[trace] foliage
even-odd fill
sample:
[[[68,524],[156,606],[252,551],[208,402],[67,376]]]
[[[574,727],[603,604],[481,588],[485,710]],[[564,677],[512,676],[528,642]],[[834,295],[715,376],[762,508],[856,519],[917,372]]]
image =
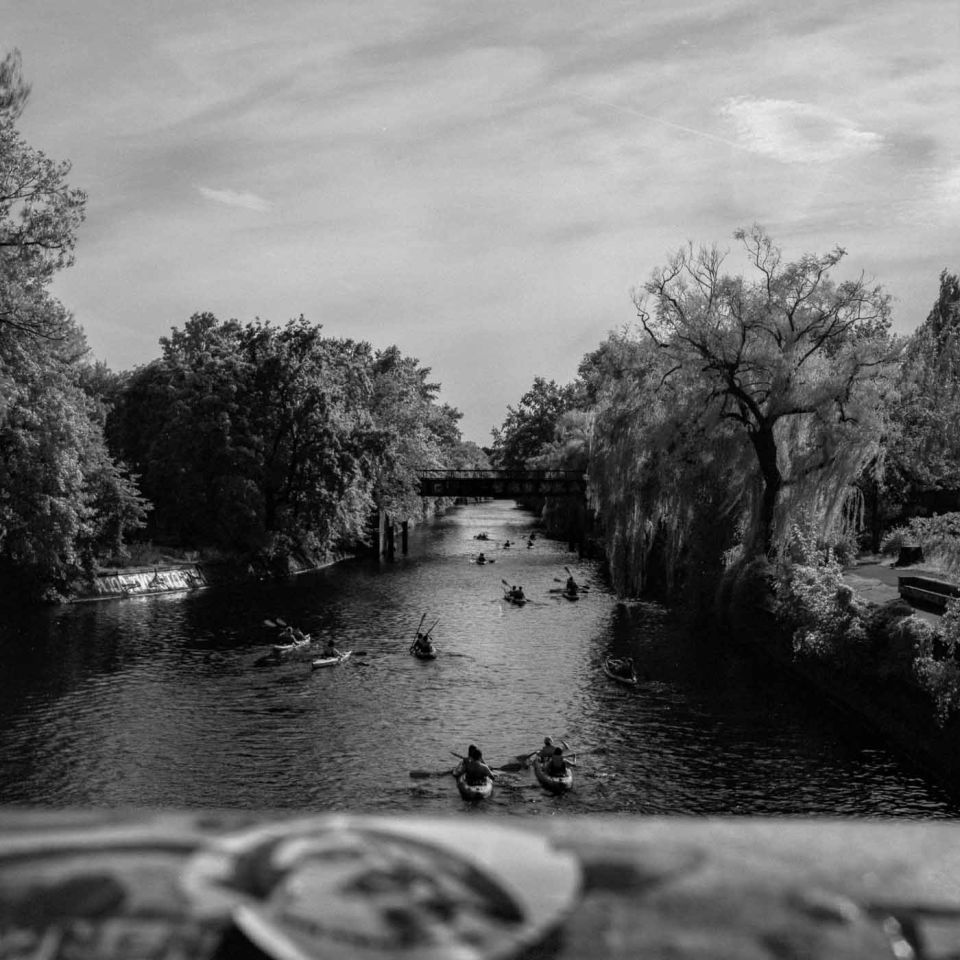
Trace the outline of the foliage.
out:
[[[97,552],[122,550],[125,534],[142,526],[147,507],[125,467],[110,457],[101,431],[106,408],[91,389],[97,375],[92,374],[82,333],[48,288],[56,272],[71,263],[76,230],[83,218],[84,194],[66,184],[69,163],[55,163],[25,143],[14,125],[30,92],[20,75],[19,55],[15,52],[0,62],[0,570],[8,593],[15,583],[30,596],[49,596],[83,571],[90,572]]]
[[[436,402],[438,386],[429,381],[429,370],[394,347],[374,354],[368,344],[323,337],[320,328],[301,317],[280,328],[259,321],[245,325],[201,312],[161,341],[163,356],[128,376],[110,421],[110,438],[142,475],[143,488],[157,507],[153,533],[164,541],[262,554],[282,564],[287,555],[300,551],[323,552],[364,537],[370,513],[378,506],[395,516],[418,518],[424,509],[417,491],[417,471],[424,466],[444,466],[446,455],[460,443],[457,411]]]
[[[845,256],[840,247],[824,255],[805,255],[793,263],[782,263],[782,254],[760,227],[734,234],[744,246],[756,275],[752,281],[722,273],[723,257],[716,248],[682,249],[634,297],[641,325],[664,359],[664,379],[688,377],[698,396],[689,410],[701,427],[729,426],[752,452],[750,470],[742,479],[746,502],[746,546],[749,554],[767,553],[788,539],[796,510],[814,505],[823,531],[838,521],[852,485],[866,465],[877,457],[884,426],[884,404],[894,352],[888,334],[889,297],[878,287],[870,288],[861,280],[833,283],[829,273]]]
[[[927,517],[913,517],[907,523],[888,532],[882,543],[882,551],[889,556],[898,552],[903,543],[918,544],[922,547],[925,560],[942,568],[946,572],[960,577],[960,513],[953,512]]]
[[[24,142],[15,124],[30,91],[20,77],[19,54],[15,51],[0,64],[0,345],[19,335],[61,339],[68,335],[69,321],[61,306],[49,296],[48,287],[56,272],[72,263],[77,229],[84,218],[85,194],[65,182],[71,168],[68,162],[56,163]]]
[[[893,426],[888,453],[888,482],[898,487],[902,498],[908,497],[910,489],[960,488],[960,277],[943,271],[940,277],[939,295],[928,316],[905,343],[899,374],[900,401],[892,411]]]
[[[793,559],[785,559],[777,588],[777,614],[793,628],[793,651],[796,656],[843,663],[861,659],[867,638],[866,630],[852,599],[852,590],[843,582],[842,569],[829,549],[825,553],[820,550],[813,532],[795,523],[790,544]]]
[[[581,365],[581,380],[595,404],[588,471],[589,499],[601,522],[612,578],[619,593],[636,595],[651,585],[651,575],[662,571],[664,590],[673,591],[675,574],[685,566],[698,577],[710,570],[719,577],[723,552],[731,546],[741,511],[742,484],[736,482],[745,472],[743,446],[727,423],[701,417],[701,389],[695,374],[671,370],[663,354],[649,339],[639,340],[628,329],[610,335],[605,343]]]
[[[960,599],[949,602],[941,620],[939,635],[926,637],[923,643],[917,645],[914,669],[917,682],[932,698],[938,722],[943,725],[952,713],[960,709],[960,663],[957,658],[960,653]]]
[[[570,385],[560,386],[553,380],[548,381],[538,375],[530,389],[522,397],[517,407],[508,406],[508,413],[501,428],[493,430],[493,450],[498,465],[507,468],[523,468],[531,465],[533,460],[554,442],[558,425],[563,414],[573,407],[575,397],[574,388]]]
[[[449,405],[437,403],[439,384],[429,382],[430,369],[421,367],[416,359],[403,356],[395,345],[375,354],[372,360],[372,417],[380,436],[381,450],[374,464],[375,480],[373,495],[376,504],[391,516],[418,519],[424,518],[425,501],[418,494],[418,469],[445,466],[460,442],[459,421],[462,415]]]

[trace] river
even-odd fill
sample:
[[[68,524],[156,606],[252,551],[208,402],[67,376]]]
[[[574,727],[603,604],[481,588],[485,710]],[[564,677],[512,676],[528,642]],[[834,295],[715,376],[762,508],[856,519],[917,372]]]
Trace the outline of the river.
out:
[[[456,508],[440,520],[411,532],[409,554],[391,563],[349,561],[286,581],[61,607],[8,616],[0,625],[0,803],[51,806],[140,806],[280,808],[433,814],[470,810],[479,815],[537,815],[594,813],[956,818],[960,805],[897,760],[883,745],[797,691],[777,673],[734,655],[710,656],[665,609],[652,604],[616,602],[595,563],[578,561],[565,545],[538,536],[532,548],[525,546],[536,519],[509,501],[490,501]],[[503,774],[491,800],[471,807],[460,799],[448,771],[471,742],[480,745],[489,764],[507,763],[538,746],[548,733],[577,753],[576,786],[562,797],[542,792],[529,771]],[[277,637],[277,617],[355,653],[349,661],[328,670],[311,670],[311,650],[274,664],[264,661]],[[614,684],[599,669],[604,654],[633,655],[644,679],[636,691]],[[423,613],[441,652],[436,661],[418,661],[407,650]],[[591,589],[572,603],[555,592],[568,568]],[[522,585],[532,601],[522,608],[503,603],[502,581]],[[481,566],[473,562],[481,549],[496,562]]]

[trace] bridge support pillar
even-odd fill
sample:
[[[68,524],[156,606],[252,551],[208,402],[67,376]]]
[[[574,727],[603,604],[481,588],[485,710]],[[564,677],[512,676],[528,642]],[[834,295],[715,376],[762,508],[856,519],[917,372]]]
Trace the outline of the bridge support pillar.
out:
[[[409,528],[408,521],[404,520],[401,524],[401,550],[403,555],[408,555],[408,542]]]

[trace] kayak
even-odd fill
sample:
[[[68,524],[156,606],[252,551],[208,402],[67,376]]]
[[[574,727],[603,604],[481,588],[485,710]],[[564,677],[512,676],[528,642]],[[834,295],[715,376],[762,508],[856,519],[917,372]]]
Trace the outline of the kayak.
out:
[[[533,767],[536,778],[543,787],[549,791],[555,793],[561,793],[570,789],[573,784],[573,767],[567,766],[565,775],[559,776],[553,776],[546,772],[538,756],[533,759]]]
[[[437,654],[438,652],[436,647],[426,650],[420,648],[414,647],[410,650],[416,658],[424,660],[432,660],[437,658]]]
[[[489,798],[492,794],[493,788],[493,780],[489,777],[485,777],[479,784],[468,784],[465,773],[459,772],[462,768],[458,767],[454,772],[459,793],[463,799],[473,801]]]
[[[615,667],[621,663],[618,659],[608,657],[603,660],[602,667],[607,676],[616,681],[627,686],[635,688],[639,686],[639,681],[634,677],[628,677],[621,674],[616,671]]]
[[[528,597],[515,597],[506,591],[504,595],[504,600],[510,603],[521,606],[528,602]]]
[[[323,657],[312,661],[312,668],[315,669],[336,666],[350,658],[352,651],[345,651],[338,656],[328,657]]]
[[[274,653],[278,655],[282,655],[291,651],[308,646],[312,643],[312,639],[308,634],[301,640],[294,640],[289,643],[277,644],[273,644],[272,648]]]
[[[579,600],[580,596],[578,591],[574,591],[564,590],[561,595],[565,598],[571,601]]]

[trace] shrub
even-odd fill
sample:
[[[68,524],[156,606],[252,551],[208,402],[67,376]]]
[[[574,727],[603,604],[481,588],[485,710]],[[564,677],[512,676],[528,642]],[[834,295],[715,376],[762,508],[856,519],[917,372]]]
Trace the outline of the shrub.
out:
[[[843,581],[842,569],[829,547],[824,553],[817,545],[814,536],[795,525],[788,554],[792,559],[786,560],[777,587],[777,614],[793,627],[793,652],[796,657],[810,657],[842,663],[862,659],[867,646],[867,632],[850,589]]]
[[[926,560],[940,565],[947,571],[954,574],[960,574],[960,513],[952,512],[929,517],[914,517],[905,525],[889,531],[882,542],[881,549],[885,555],[897,554],[903,544],[917,543],[921,545]]]
[[[930,626],[930,635],[916,645],[916,658],[914,662],[914,671],[917,683],[932,698],[937,722],[942,726],[952,713],[960,709],[960,664],[957,659],[958,645],[960,641],[960,600],[955,599],[949,602],[942,618],[940,632]]]

